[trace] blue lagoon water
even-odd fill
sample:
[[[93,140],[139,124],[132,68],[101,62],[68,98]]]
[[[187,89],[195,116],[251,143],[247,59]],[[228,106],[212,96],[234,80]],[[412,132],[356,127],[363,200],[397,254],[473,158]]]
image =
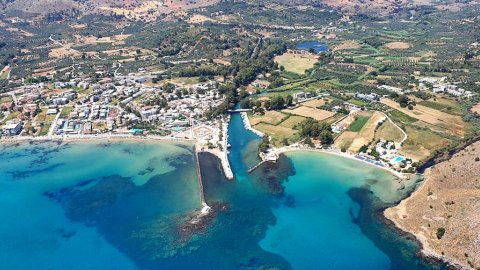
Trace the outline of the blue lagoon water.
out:
[[[234,114],[229,128],[230,160],[235,176],[235,181],[228,181],[224,176],[217,158],[209,153],[200,153],[201,174],[207,203],[216,211],[191,231],[184,226],[200,206],[193,146],[142,142],[88,143],[43,143],[0,146],[0,240],[0,269],[298,269],[437,269],[437,265],[429,265],[416,256],[419,246],[407,237],[402,236],[381,221],[381,209],[397,201],[414,186],[415,181],[400,182],[384,171],[357,161],[324,154],[296,152],[281,157],[277,163],[264,165],[250,175],[247,169],[259,161],[256,152],[260,139],[244,128],[240,115]]]
[[[318,53],[328,51],[328,45],[321,43],[317,41],[304,41],[296,46],[296,49],[305,50],[314,49],[316,53]]]

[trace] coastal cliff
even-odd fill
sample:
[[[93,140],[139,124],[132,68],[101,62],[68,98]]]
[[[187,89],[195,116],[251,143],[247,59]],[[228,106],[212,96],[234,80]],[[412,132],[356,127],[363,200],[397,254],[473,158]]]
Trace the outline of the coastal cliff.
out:
[[[404,200],[397,206],[387,209],[384,213],[386,217],[394,222],[397,227],[416,236],[423,246],[422,253],[428,257],[437,257],[457,268],[468,269],[478,269],[480,265],[480,214],[478,210],[480,206],[480,141],[472,144],[456,154],[450,160],[437,164],[425,171],[425,180],[418,189],[408,198]]]

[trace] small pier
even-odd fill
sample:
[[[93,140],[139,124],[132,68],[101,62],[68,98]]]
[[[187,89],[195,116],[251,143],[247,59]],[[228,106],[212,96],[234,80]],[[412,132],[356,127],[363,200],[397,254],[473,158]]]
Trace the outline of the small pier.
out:
[[[254,166],[248,169],[248,173],[250,173],[257,169],[258,168],[263,164],[268,161],[265,160],[263,160]]]
[[[195,156],[196,160],[197,180],[199,189],[200,198],[200,202],[202,206],[201,213],[204,214],[208,214],[211,208],[207,205],[204,193],[204,191],[202,179],[200,166],[198,153],[196,147],[194,147]]]

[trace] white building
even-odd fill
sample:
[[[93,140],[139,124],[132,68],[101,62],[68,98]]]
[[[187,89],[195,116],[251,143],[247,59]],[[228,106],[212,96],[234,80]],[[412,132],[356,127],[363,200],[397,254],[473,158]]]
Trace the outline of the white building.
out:
[[[398,94],[403,94],[405,92],[404,89],[396,87],[386,85],[382,85],[377,87],[380,89],[386,90],[390,92],[394,92]]]
[[[15,120],[9,120],[11,121],[7,121],[3,128],[3,133],[8,136],[12,136],[20,134],[21,130],[22,132],[23,125],[22,127],[23,123],[21,121]]]

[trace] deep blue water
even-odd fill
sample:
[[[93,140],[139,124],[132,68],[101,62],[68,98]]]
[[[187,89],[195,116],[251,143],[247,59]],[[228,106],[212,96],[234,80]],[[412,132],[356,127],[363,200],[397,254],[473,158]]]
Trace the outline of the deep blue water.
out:
[[[415,183],[400,184],[389,174],[360,162],[316,153],[292,153],[282,157],[276,164],[267,164],[249,175],[246,170],[259,161],[256,153],[259,138],[244,129],[240,114],[233,114],[229,129],[230,159],[236,181],[228,181],[224,176],[217,158],[207,153],[200,154],[200,166],[207,203],[218,210],[213,219],[198,227],[193,235],[186,234],[183,226],[195,210],[200,207],[192,146],[149,143],[124,143],[44,144],[9,146],[0,146],[0,213],[2,220],[0,228],[0,269],[264,269],[268,268],[287,269],[433,269],[414,254],[420,249],[417,244],[384,225],[380,219],[381,209],[400,199]]]
[[[296,46],[296,49],[305,50],[314,49],[316,53],[318,53],[328,51],[329,48],[328,45],[321,43],[317,41],[304,41]]]

